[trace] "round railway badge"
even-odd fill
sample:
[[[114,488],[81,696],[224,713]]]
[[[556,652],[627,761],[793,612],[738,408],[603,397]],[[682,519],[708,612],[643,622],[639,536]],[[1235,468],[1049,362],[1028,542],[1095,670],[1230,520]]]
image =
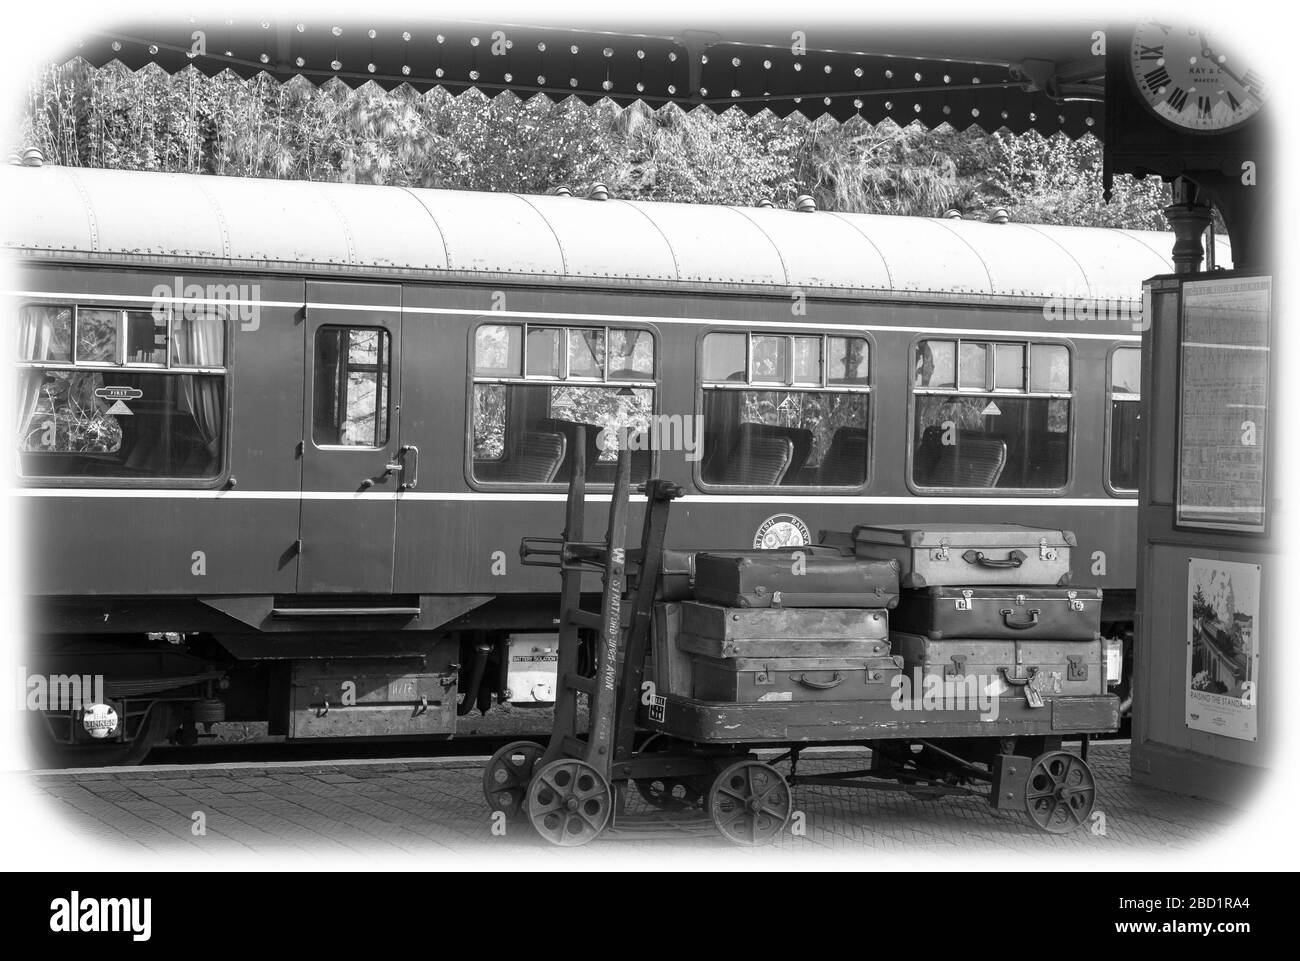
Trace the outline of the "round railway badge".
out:
[[[803,520],[794,514],[784,513],[773,515],[765,520],[756,531],[753,544],[755,549],[778,549],[788,547],[810,546],[812,542],[811,532]]]
[[[118,728],[118,714],[111,705],[101,703],[97,703],[88,706],[84,709],[82,717],[83,728],[92,738],[101,739],[108,737]]]

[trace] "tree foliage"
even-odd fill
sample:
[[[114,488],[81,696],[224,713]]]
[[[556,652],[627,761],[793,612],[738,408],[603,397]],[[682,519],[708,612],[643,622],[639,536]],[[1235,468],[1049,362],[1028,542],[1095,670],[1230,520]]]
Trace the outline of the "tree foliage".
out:
[[[578,193],[599,180],[618,198],[751,205],[765,199],[789,207],[800,193],[812,194],[821,210],[936,216],[953,207],[982,218],[1001,205],[1016,221],[1162,229],[1167,187],[1158,181],[1117,177],[1112,202],[1101,200],[1101,144],[1089,136],[1080,140],[954,129],[803,118],[679,109],[552,101],[541,95],[523,100],[507,92],[491,99],[474,90],[455,97],[437,88],[424,96],[405,86],[388,93],[371,83],[354,90],[335,80],[318,87],[300,79],[281,84],[264,75],[247,82],[228,72],[209,79],[190,67],[172,76],[153,65],[135,73],[117,64],[96,69],[81,61],[45,69],[32,79],[17,144],[40,146],[49,162],[67,165],[533,193],[564,185]]]

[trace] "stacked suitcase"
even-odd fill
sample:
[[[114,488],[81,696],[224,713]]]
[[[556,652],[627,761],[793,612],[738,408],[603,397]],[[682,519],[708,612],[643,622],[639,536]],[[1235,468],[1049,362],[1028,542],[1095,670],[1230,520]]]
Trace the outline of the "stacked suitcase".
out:
[[[894,561],[900,565],[901,598],[891,618],[890,638],[894,654],[901,656],[910,685],[961,682],[974,678],[984,692],[1002,697],[1023,698],[1030,707],[1042,707],[1054,696],[1106,694],[1105,650],[1101,634],[1101,590],[1069,587],[1070,561],[1075,539],[1072,533],[1011,525],[954,525],[920,524],[905,526],[858,526],[849,535],[829,534],[823,540],[846,547],[851,544],[856,558]]]
[[[737,703],[837,700],[889,700],[904,663],[890,652],[888,609],[898,603],[899,567],[893,560],[850,557],[835,548],[805,547],[780,550],[717,552],[666,552],[661,597],[655,611],[654,679],[659,690],[703,700]]]

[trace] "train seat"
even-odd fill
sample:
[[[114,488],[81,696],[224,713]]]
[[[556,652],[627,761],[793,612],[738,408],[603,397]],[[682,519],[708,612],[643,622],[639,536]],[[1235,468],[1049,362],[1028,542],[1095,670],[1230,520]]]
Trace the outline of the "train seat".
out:
[[[721,485],[744,486],[774,486],[780,484],[790,468],[794,458],[795,446],[789,437],[776,434],[747,431],[743,428],[759,425],[743,424],[739,438],[730,453],[721,474],[715,483]]]
[[[992,488],[996,486],[1007,463],[1007,444],[1003,438],[975,431],[957,430],[954,444],[943,444],[944,427],[936,425],[927,427],[915,452],[913,476],[916,484],[923,487]]]
[[[857,487],[864,483],[867,470],[867,450],[868,432],[866,428],[844,426],[836,430],[818,468],[817,481],[818,486],[834,486]]]
[[[508,451],[508,455],[499,461],[475,461],[475,476],[481,480],[501,482],[536,483],[550,483],[555,482],[566,453],[567,443],[564,434],[547,432],[524,432]]]

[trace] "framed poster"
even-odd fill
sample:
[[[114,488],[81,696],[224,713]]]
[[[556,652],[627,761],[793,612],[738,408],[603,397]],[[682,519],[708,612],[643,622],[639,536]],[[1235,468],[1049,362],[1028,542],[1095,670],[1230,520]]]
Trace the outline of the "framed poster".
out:
[[[1185,694],[1186,726],[1191,729],[1244,740],[1257,740],[1256,720],[1260,639],[1258,635],[1261,569],[1258,565],[1189,557],[1188,588],[1187,684]]]
[[[1180,343],[1180,396],[1176,524],[1183,527],[1262,533],[1266,526],[1266,478],[1271,312],[1271,277],[1237,277],[1185,282],[1182,288]]]

